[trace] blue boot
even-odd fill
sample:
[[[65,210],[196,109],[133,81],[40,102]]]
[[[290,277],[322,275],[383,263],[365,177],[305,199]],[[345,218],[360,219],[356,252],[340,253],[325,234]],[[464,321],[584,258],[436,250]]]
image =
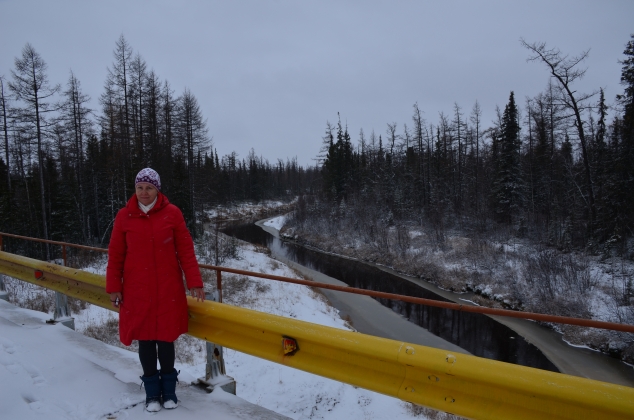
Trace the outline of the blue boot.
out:
[[[160,380],[161,394],[163,403],[163,407],[167,409],[172,409],[178,407],[178,402],[177,398],[175,394],[175,389],[177,381],[178,381],[177,376],[179,372],[175,369],[170,373],[166,374],[162,372],[160,374]]]
[[[146,394],[146,404],[145,404],[147,412],[158,412],[161,408],[161,396],[160,377],[158,371],[155,375],[149,376],[141,376],[140,378],[143,382],[145,388]]]

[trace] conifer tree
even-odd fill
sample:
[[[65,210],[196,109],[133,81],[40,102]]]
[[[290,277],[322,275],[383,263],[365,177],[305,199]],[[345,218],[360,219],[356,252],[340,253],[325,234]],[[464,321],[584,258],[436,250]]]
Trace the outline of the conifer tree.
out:
[[[480,162],[480,139],[481,119],[482,111],[479,104],[477,100],[476,100],[471,113],[470,120],[474,128],[475,132],[475,155],[474,182],[474,201],[473,203],[475,208],[476,214],[479,212],[479,201],[480,199],[478,190],[479,186]]]
[[[0,104],[2,111],[2,131],[4,138],[5,159],[7,182],[7,186],[8,194],[10,197],[11,191],[11,179],[10,172],[9,149],[8,131],[7,116],[7,108],[5,91],[4,86],[4,78],[0,76]]]
[[[605,218],[609,213],[608,208],[612,205],[607,201],[606,188],[610,182],[611,174],[609,167],[609,157],[606,142],[606,125],[605,121],[607,114],[607,107],[603,89],[600,89],[600,99],[597,105],[598,119],[596,130],[592,139],[591,145],[592,155],[592,164],[595,176],[595,188],[597,207],[597,219],[595,231],[595,238],[602,242],[609,233],[611,222]]]
[[[46,199],[44,177],[44,152],[43,145],[46,135],[45,131],[50,125],[45,115],[55,110],[53,105],[50,101],[53,96],[57,94],[60,89],[59,85],[50,86],[46,72],[47,65],[31,44],[27,43],[23,49],[21,58],[15,58],[15,70],[12,70],[13,81],[9,85],[17,100],[22,102],[24,106],[19,109],[19,120],[22,125],[26,126],[27,130],[34,130],[37,146],[37,153],[41,206],[42,228],[44,239],[48,239],[49,234],[48,229]]]
[[[132,183],[128,178],[129,173],[132,172],[133,150],[131,146],[132,139],[130,110],[131,104],[131,66],[133,50],[123,35],[117,40],[113,53],[114,59],[112,68],[108,68],[108,76],[105,86],[105,91],[100,100],[104,106],[104,113],[110,123],[110,140],[117,148],[120,155],[113,163],[118,164],[119,172],[118,180],[122,203],[128,199],[130,189],[128,185]]]
[[[494,210],[497,219],[502,222],[510,224],[516,219],[521,208],[524,196],[520,162],[520,153],[521,143],[519,134],[520,130],[518,119],[518,112],[514,98],[515,93],[511,92],[508,103],[504,110],[498,143],[498,162],[492,191]]]
[[[65,132],[64,135],[71,139],[70,151],[75,181],[78,188],[77,205],[79,209],[80,230],[82,234],[82,238],[84,242],[88,240],[87,213],[86,208],[84,174],[85,158],[84,138],[92,134],[92,122],[89,118],[91,111],[87,106],[91,98],[82,92],[81,85],[79,81],[71,71],[67,85],[67,89],[63,93],[65,98],[61,105],[61,118]]]
[[[452,127],[457,143],[457,151],[456,156],[457,160],[456,165],[456,174],[457,172],[456,186],[454,189],[455,194],[454,201],[454,207],[459,214],[462,210],[463,196],[463,164],[465,144],[465,132],[467,128],[461,108],[457,103],[454,103],[454,119],[452,122],[453,127]]]
[[[589,51],[585,51],[577,56],[570,57],[561,53],[557,48],[547,48],[545,43],[538,43],[528,44],[523,38],[520,43],[534,54],[528,61],[540,60],[549,68],[551,76],[557,81],[557,90],[558,100],[571,111],[581,148],[581,152],[585,178],[588,211],[590,216],[589,225],[589,231],[591,235],[596,217],[596,212],[592,173],[584,124],[582,117],[582,112],[590,107],[587,102],[596,92],[588,94],[578,94],[573,87],[573,83],[585,75],[586,69],[578,67],[588,56]]]
[[[612,146],[616,155],[614,168],[615,178],[612,188],[612,200],[619,205],[616,213],[616,227],[615,236],[624,239],[625,232],[632,232],[634,227],[634,108],[634,33],[624,49],[625,59],[619,62],[622,64],[621,83],[624,87],[624,93],[617,96],[618,103],[622,108],[622,118],[613,124],[613,134],[614,140]]]
[[[351,141],[347,128],[344,130],[339,118],[337,129],[337,139],[335,143],[330,124],[327,125],[326,137],[324,139],[327,150],[322,169],[324,184],[328,195],[338,201],[343,198],[346,198],[348,188],[350,187],[351,176],[353,171],[353,153]]]
[[[135,166],[148,167],[148,157],[146,154],[146,145],[144,140],[146,128],[145,116],[147,109],[145,105],[146,101],[146,84],[147,74],[146,70],[147,64],[138,52],[130,63],[130,83],[129,90],[131,101],[130,107],[132,110],[132,123],[134,130],[134,154],[133,154]]]
[[[422,112],[419,108],[417,102],[414,105],[414,114],[412,118],[414,123],[414,137],[413,139],[416,146],[416,151],[418,155],[417,176],[417,188],[418,192],[417,197],[417,204],[422,208],[426,207],[428,194],[425,173],[425,168],[424,139],[425,135],[424,131],[426,123],[422,116]]]
[[[622,106],[626,117],[634,117],[634,33],[631,36],[632,39],[626,44],[626,48],[623,53],[626,57],[618,63],[622,64],[622,69],[620,82],[624,87],[624,94],[617,95],[617,99]]]
[[[192,235],[196,236],[196,207],[197,194],[195,182],[196,176],[196,170],[195,157],[199,149],[207,146],[208,140],[207,135],[208,131],[197,100],[190,90],[186,89],[184,93],[179,99],[177,103],[177,112],[175,116],[175,129],[176,151],[180,161],[184,166],[184,180],[183,185],[187,195],[187,203],[176,203],[184,208],[184,212],[187,217]]]

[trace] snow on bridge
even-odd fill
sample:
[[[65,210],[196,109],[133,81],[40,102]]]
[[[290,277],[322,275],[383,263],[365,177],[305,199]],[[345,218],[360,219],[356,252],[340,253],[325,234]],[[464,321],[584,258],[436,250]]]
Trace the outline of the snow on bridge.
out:
[[[50,325],[45,322],[51,316],[47,314],[19,308],[0,299],[0,417],[4,419],[16,419],[25,420],[45,418],[49,420],[65,419],[135,419],[144,417],[145,392],[140,386],[139,374],[142,370],[136,353],[108,345],[100,341],[85,336],[61,325]],[[248,402],[239,397],[217,389],[211,394],[189,385],[195,378],[182,371],[177,393],[181,403],[178,409],[160,411],[161,420],[177,419],[182,420],[208,418],[212,416],[216,420],[251,419],[288,419],[286,417]]]

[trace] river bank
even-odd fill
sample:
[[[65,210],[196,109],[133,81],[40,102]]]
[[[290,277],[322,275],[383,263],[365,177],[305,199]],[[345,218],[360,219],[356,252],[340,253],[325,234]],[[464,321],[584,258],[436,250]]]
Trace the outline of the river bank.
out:
[[[470,354],[464,349],[451,343],[408,321],[394,312],[384,307],[377,301],[367,296],[344,293],[324,289],[320,291],[339,312],[339,315],[344,319],[349,321],[352,327],[356,330],[363,333],[401,341],[406,336],[409,342],[456,352]],[[318,271],[297,263],[284,255],[280,250],[273,247],[271,251],[272,257],[295,269],[304,276],[314,281],[340,286],[347,286],[347,284],[339,280]],[[267,219],[255,223],[260,228],[279,239],[279,230],[263,224]]]
[[[355,303],[347,303],[352,297],[340,292],[329,292],[334,294],[334,298],[331,302],[339,312],[357,326],[357,331],[403,341],[431,345],[420,341],[421,334],[431,334],[460,347],[474,355],[500,361],[558,372],[557,368],[536,348],[507,327],[483,315],[427,306],[411,304],[396,300],[379,299],[373,303],[376,311],[363,311],[369,318],[358,316],[358,313],[349,313],[350,308],[356,309]],[[230,226],[224,232],[234,237],[267,249],[271,255],[284,261],[289,260],[313,271],[304,271],[309,275],[315,273],[328,276],[324,279],[340,284],[362,289],[379,291],[436,300],[445,300],[439,296],[398,277],[391,275],[371,266],[349,259],[345,259],[322,252],[316,252],[284,242],[275,236],[276,232],[269,233],[252,223]],[[378,331],[370,329],[378,325],[382,325],[387,318],[395,318],[409,328],[408,334],[398,334],[399,329],[390,324]],[[342,306],[340,299],[345,300]]]
[[[563,373],[629,386],[634,386],[634,371],[632,367],[615,359],[588,348],[574,347],[563,341],[561,334],[530,321],[499,317],[489,317],[500,323],[507,326],[542,351],[545,356]],[[470,304],[474,294],[456,293],[442,289],[430,283],[415,277],[403,274],[383,265],[364,261],[363,263],[377,268],[385,272],[399,277],[420,287],[431,291],[451,301],[463,304]],[[266,219],[256,224],[271,234],[280,237],[278,229],[263,225]],[[343,316],[350,309],[344,307]],[[356,316],[362,317],[362,313],[357,313]],[[314,273],[307,272],[309,277]],[[355,323],[364,321],[354,321]]]

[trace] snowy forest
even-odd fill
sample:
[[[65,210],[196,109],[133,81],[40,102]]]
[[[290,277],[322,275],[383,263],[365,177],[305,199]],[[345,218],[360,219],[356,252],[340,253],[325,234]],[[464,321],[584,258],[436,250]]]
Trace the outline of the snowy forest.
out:
[[[323,141],[321,194],[301,196],[295,212],[282,229],[283,237],[324,251],[387,267],[409,276],[425,280],[445,290],[468,293],[477,305],[634,324],[634,124],[634,34],[623,52],[621,83],[624,89],[610,104],[602,88],[583,94],[576,86],[585,72],[584,61],[588,52],[573,57],[541,44],[522,42],[536,71],[543,71],[548,83],[545,90],[534,97],[521,100],[511,91],[502,110],[497,108],[497,117],[490,126],[481,120],[482,108],[477,101],[469,112],[456,103],[451,114],[440,113],[437,122],[426,121],[418,104],[413,105],[411,120],[407,124],[388,123],[384,133],[360,131],[355,146],[341,116],[335,124],[327,124]],[[633,335],[565,325],[552,325],[567,342],[596,349],[632,363],[634,359]]]
[[[544,314],[634,326],[634,32],[622,5],[517,4],[502,9],[496,2],[452,5],[413,2],[400,6],[352,2],[273,4],[220,2],[102,5],[26,5],[15,1],[3,5],[5,42],[0,74],[0,250],[100,276],[108,269],[107,249],[116,214],[135,193],[135,174],[149,166],[160,174],[163,194],[181,210],[193,239],[197,263],[226,267],[229,271],[201,269],[204,293],[224,304],[301,321],[334,328],[420,346],[470,353],[476,357],[530,366],[617,385],[634,386],[634,332],[512,318],[516,315]],[[120,342],[118,313],[69,295],[68,308],[79,336],[54,326],[32,329],[61,315],[58,292],[0,274],[1,318],[17,325],[6,329],[6,356],[22,371],[7,371],[6,401],[20,397],[26,404],[12,404],[27,417],[40,413],[132,416],[144,410],[145,391],[139,387],[138,342],[126,347]],[[291,418],[455,418],[411,403],[242,353],[228,340],[221,356],[241,398]],[[222,413],[220,398],[205,401],[191,385],[207,368],[204,341],[184,333],[176,342],[176,369],[181,373],[182,413]],[[452,302],[461,306],[457,311],[390,299],[351,295],[315,286],[323,281],[342,286]],[[79,381],[69,380],[65,368],[67,349],[77,353]],[[314,282],[306,286],[246,276],[245,271]],[[102,252],[19,239],[17,235],[101,248]],[[468,314],[472,306],[509,310],[509,317]],[[40,360],[44,341],[57,345],[52,358]],[[85,378],[99,384],[100,393],[82,392]]]
[[[134,177],[139,170],[148,166],[156,168],[161,175],[162,190],[183,212],[193,235],[200,234],[202,223],[200,217],[206,209],[219,204],[291,197],[310,190],[314,170],[301,168],[294,158],[271,163],[257,156],[254,150],[242,160],[234,153],[221,157],[215,152],[206,122],[193,92],[188,90],[176,95],[167,80],[162,80],[122,36],[116,42],[111,65],[95,110],[93,100],[82,92],[81,83],[72,72],[64,85],[48,81],[46,60],[29,44],[25,45],[10,74],[0,79],[0,97],[2,117],[2,156],[0,162],[0,231],[47,239],[102,246],[107,245],[112,221],[118,209],[124,206],[134,190]]]
[[[357,144],[353,145],[350,134],[339,118],[337,125],[327,124],[322,159],[323,193],[316,202],[312,197],[301,203],[297,220],[324,218],[337,222],[346,218],[371,241],[388,236],[383,232],[388,227],[416,224],[432,225],[438,240],[442,241],[447,229],[454,228],[475,232],[502,227],[521,237],[528,237],[562,250],[587,249],[600,253],[607,249],[630,258],[634,256],[632,242],[634,223],[634,34],[623,53],[621,82],[625,90],[609,105],[602,88],[590,93],[578,93],[575,84],[585,74],[584,61],[588,52],[573,57],[543,44],[532,44],[522,41],[530,61],[538,62],[534,70],[550,74],[550,81],[545,90],[534,97],[521,100],[511,92],[503,109],[497,108],[497,119],[489,125],[481,120],[482,106],[476,101],[471,110],[466,112],[457,102],[450,114],[441,112],[436,122],[427,122],[422,110],[414,103],[410,124],[388,123],[385,133],[359,131]]]
[[[621,62],[623,91],[610,103],[601,88],[589,93],[578,93],[575,84],[584,75],[586,52],[574,57],[542,44],[522,43],[536,70],[551,78],[545,90],[532,98],[519,99],[511,92],[491,125],[481,120],[482,110],[477,100],[469,112],[456,103],[451,113],[441,112],[435,122],[426,121],[423,111],[414,103],[410,124],[388,123],[386,133],[359,132],[356,146],[342,121],[327,126],[318,166],[303,168],[294,159],[272,163],[257,156],[254,150],[243,159],[233,153],[222,157],[214,150],[210,133],[193,92],[187,90],[177,95],[121,36],[116,42],[97,110],[72,72],[64,85],[48,81],[46,60],[28,43],[8,76],[0,79],[3,136],[0,174],[0,231],[87,244],[106,245],[112,219],[132,193],[134,173],[147,165],[160,170],[166,195],[181,208],[194,235],[200,232],[203,211],[217,204],[301,196],[296,219],[331,218],[341,210],[353,215],[354,227],[375,241],[387,229],[414,223],[432,225],[439,241],[452,226],[477,233],[502,226],[516,234],[562,249],[610,250],[631,258],[634,214],[634,38],[627,43]]]

